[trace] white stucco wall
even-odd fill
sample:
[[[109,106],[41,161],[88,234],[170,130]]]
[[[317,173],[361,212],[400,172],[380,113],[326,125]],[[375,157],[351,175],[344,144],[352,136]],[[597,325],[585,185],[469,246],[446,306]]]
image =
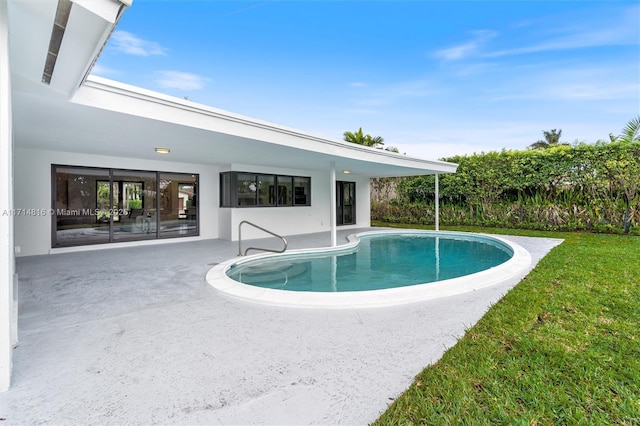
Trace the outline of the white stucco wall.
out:
[[[243,220],[247,220],[280,235],[289,235],[329,231],[329,200],[328,173],[312,172],[295,169],[273,169],[248,165],[235,165],[231,168],[236,171],[244,171],[269,174],[276,174],[311,177],[311,206],[285,207],[256,207],[224,209],[230,211],[231,240],[238,240],[238,226]],[[261,238],[268,237],[268,235],[252,227],[243,227],[243,239]]]
[[[370,212],[371,209],[370,204],[370,178],[358,177],[352,178],[344,177],[338,180],[352,181],[356,182],[356,225],[351,227],[369,227],[371,223],[370,220],[371,215]],[[342,230],[348,228],[346,225]]]
[[[220,237],[234,241],[238,239],[238,226],[242,221],[246,220],[283,236],[330,231],[331,226],[330,195],[331,183],[329,169],[325,172],[308,171],[297,169],[275,169],[259,166],[243,164],[234,164],[227,170],[296,176],[311,177],[311,206],[286,207],[222,208],[220,215],[224,222],[221,226]],[[356,182],[356,218],[357,224],[349,227],[365,227],[370,225],[369,178],[340,174],[336,179]],[[243,226],[242,235],[243,239],[263,238],[269,235],[250,226]],[[340,227],[344,230],[350,226]]]
[[[13,196],[12,189],[13,171],[11,95],[10,85],[9,42],[6,1],[0,0],[0,392],[7,390],[10,386],[12,358],[12,350],[17,338],[17,307],[14,301],[15,259],[13,237],[13,217],[11,213],[13,208]]]
[[[221,238],[234,241],[238,239],[238,226],[241,221],[247,220],[281,235],[293,235],[329,231],[331,223],[330,198],[330,172],[312,172],[296,169],[276,169],[253,165],[239,164],[219,167],[210,165],[175,163],[163,161],[154,161],[39,150],[18,147],[15,151],[15,208],[20,209],[49,210],[51,206],[51,164],[192,173],[199,173],[200,237],[187,237],[193,239]],[[219,208],[219,172],[228,170],[311,177],[311,206],[298,207],[258,208]],[[72,248],[51,249],[51,215],[22,215],[15,218],[15,245],[20,247],[19,257],[77,250]],[[370,226],[369,178],[350,175],[339,175],[338,180],[356,181],[356,225],[341,228]],[[263,238],[269,235],[249,226],[243,228],[243,239]],[[117,244],[147,244],[174,240],[152,240]],[[114,247],[114,244],[85,246],[83,250],[95,248]]]
[[[165,161],[154,161],[123,158],[17,148],[15,152],[15,206],[19,209],[43,209],[47,210],[51,208],[51,164],[142,170],[199,174],[200,237],[188,237],[194,239],[218,238],[218,210],[219,172],[216,166],[197,164],[176,163]],[[20,247],[20,256],[47,254],[67,249],[51,249],[51,216],[47,215],[21,216],[15,218],[15,244]],[[87,246],[84,248],[111,247],[115,244]],[[167,242],[173,240],[161,240]]]

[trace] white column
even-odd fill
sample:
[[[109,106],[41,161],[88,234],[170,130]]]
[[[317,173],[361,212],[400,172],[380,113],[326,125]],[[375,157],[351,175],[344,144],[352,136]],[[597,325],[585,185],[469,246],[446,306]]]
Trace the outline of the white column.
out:
[[[336,194],[336,178],[335,163],[336,162],[332,161],[330,167],[330,207],[330,211],[331,247],[337,247],[337,217]]]
[[[14,224],[13,217],[11,213],[13,208],[13,149],[11,121],[11,96],[9,56],[7,0],[0,0],[0,392],[8,390],[10,383],[13,346],[17,339],[17,313],[14,306],[14,287],[15,259],[13,234]]]
[[[439,232],[439,175],[437,172],[435,175],[435,230]]]

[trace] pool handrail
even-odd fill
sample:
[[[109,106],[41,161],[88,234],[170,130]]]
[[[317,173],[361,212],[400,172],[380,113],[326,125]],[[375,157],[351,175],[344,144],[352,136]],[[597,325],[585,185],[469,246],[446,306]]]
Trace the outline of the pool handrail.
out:
[[[238,248],[239,246],[238,256],[245,256],[249,250],[256,250],[277,253],[282,253],[286,251],[288,244],[285,238],[275,233],[253,223],[246,220],[244,220],[239,223],[238,228]],[[280,239],[283,242],[284,246],[282,250],[268,249],[269,248],[248,247],[242,255],[242,236],[241,230],[243,224],[247,224],[252,226],[260,230]]]

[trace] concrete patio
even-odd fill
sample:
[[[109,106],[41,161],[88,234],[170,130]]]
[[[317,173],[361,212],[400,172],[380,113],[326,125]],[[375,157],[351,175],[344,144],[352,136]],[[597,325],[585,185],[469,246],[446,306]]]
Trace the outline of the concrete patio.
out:
[[[523,277],[478,291],[440,299],[389,308],[346,310],[285,308],[253,304],[227,298],[208,285],[204,278],[211,265],[236,256],[238,244],[218,239],[88,251],[17,259],[20,289],[19,344],[14,353],[12,389],[0,395],[0,417],[3,425],[46,424],[367,424],[375,420],[393,399],[407,388],[417,373],[435,361],[509,289]],[[505,236],[530,251],[534,264],[562,240]],[[330,237],[328,233],[288,237],[290,248],[329,246]],[[339,242],[354,230],[339,232]]]

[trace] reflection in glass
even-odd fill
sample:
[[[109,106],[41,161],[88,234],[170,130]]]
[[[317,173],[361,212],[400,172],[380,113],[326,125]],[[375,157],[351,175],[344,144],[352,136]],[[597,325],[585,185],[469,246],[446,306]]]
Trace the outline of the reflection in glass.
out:
[[[160,173],[159,187],[160,189],[160,237],[197,235],[198,216],[197,197],[197,181],[195,175],[171,173]]]
[[[277,206],[289,206],[293,205],[293,178],[289,176],[277,176]]]
[[[254,174],[239,173],[237,176],[237,188],[238,206],[255,206],[257,202],[256,197],[257,188],[256,175]]]
[[[310,205],[310,178],[306,177],[294,177],[294,205]]]
[[[114,240],[120,241],[153,239],[157,237],[157,222],[155,213],[157,209],[156,186],[156,172],[122,170],[113,170],[113,187],[118,191],[116,210],[120,215],[120,220],[114,224]]]
[[[161,237],[174,237],[198,235],[197,175],[180,173],[159,173],[151,171],[140,171],[53,165],[52,170],[54,184],[52,191],[52,247],[61,247],[122,241],[154,239]]]
[[[53,239],[53,246],[58,247],[109,242],[109,218],[98,217],[99,209],[98,202],[106,202],[107,210],[110,201],[109,170],[86,168],[57,167],[55,171],[55,195],[52,208],[54,228]],[[98,194],[99,188],[103,193],[99,198]],[[106,188],[102,185],[106,182]]]
[[[355,182],[336,181],[336,204],[337,212],[336,221],[337,225],[355,224]]]
[[[297,177],[281,175],[251,173],[245,172],[221,172],[220,177],[220,207],[265,207],[310,206],[311,202],[310,192],[311,186],[311,177]]]
[[[275,188],[275,175],[258,175],[258,205],[263,206],[275,206],[276,197]]]

